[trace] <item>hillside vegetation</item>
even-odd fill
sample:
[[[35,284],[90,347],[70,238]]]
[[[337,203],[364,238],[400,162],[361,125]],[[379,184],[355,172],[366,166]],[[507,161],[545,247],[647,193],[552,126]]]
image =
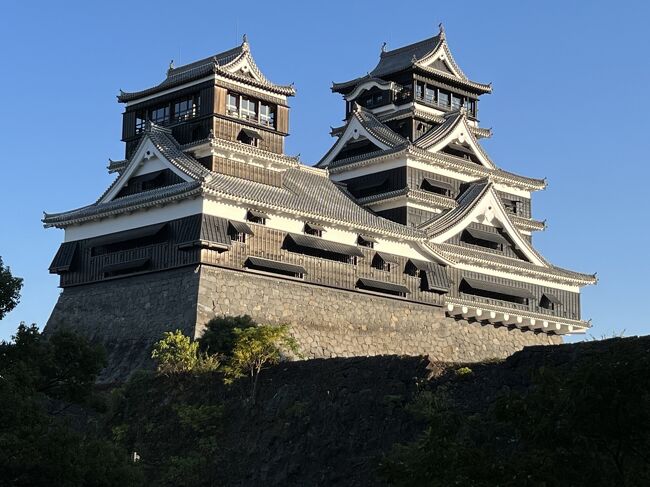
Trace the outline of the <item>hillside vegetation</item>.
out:
[[[290,486],[344,485],[515,486],[635,486],[650,485],[650,338],[631,338],[527,349],[501,362],[468,365],[430,364],[425,358],[394,356],[283,362],[261,371],[253,397],[249,376],[224,382],[224,365],[213,361],[188,371],[142,372],[120,387],[99,388],[91,383],[101,367],[102,353],[72,334],[57,334],[46,340],[34,328],[22,327],[14,342],[0,345],[0,405],[3,411],[0,434],[0,485],[33,485]],[[172,342],[187,351],[177,336]],[[191,353],[203,353],[194,346]]]

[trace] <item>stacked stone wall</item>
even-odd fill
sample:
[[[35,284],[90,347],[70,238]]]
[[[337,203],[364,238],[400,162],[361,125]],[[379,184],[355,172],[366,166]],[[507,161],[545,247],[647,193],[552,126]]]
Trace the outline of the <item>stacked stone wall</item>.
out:
[[[177,269],[65,288],[62,292],[48,321],[45,332],[50,333],[60,329],[71,329],[104,346],[108,354],[108,366],[100,377],[101,381],[121,380],[129,376],[134,369],[151,367],[150,355],[152,346],[165,331],[182,330],[185,334],[193,336],[196,325],[197,298],[200,274],[197,265]]]
[[[258,322],[276,323],[290,323],[304,355],[310,358],[339,357],[392,354],[415,355],[429,355],[432,360],[466,362],[506,357],[526,346],[562,343],[560,337],[505,327],[500,327],[446,317],[443,308],[409,302],[401,299],[323,287],[251,273],[234,271],[216,267],[202,266],[198,304],[198,326],[202,326],[215,316],[249,314]]]
[[[108,352],[109,365],[101,377],[103,381],[122,380],[137,368],[151,367],[150,355],[152,345],[164,332],[179,329],[189,336],[200,337],[206,323],[215,316],[248,314],[261,323],[289,323],[305,358],[321,358],[382,355],[429,355],[432,360],[448,362],[470,362],[506,357],[526,346],[556,344],[561,342],[561,337],[489,325],[446,317],[443,308],[372,294],[331,288],[249,272],[204,265],[188,267],[67,288],[63,290],[46,326],[46,333],[65,328],[72,329],[105,346]]]

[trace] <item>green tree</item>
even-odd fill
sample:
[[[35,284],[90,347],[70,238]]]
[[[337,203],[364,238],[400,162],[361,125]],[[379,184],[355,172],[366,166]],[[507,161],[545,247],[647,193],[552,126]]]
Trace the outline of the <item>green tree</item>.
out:
[[[69,424],[69,419],[83,417],[80,406],[86,406],[93,395],[93,383],[104,362],[104,353],[84,340],[68,332],[56,332],[47,339],[39,332],[37,327],[21,324],[12,342],[0,341],[0,444],[0,486],[83,486],[142,485],[139,470],[128,461],[128,452],[117,447],[92,430],[82,431],[78,421],[74,429]],[[73,405],[76,416],[70,416],[69,409]]]
[[[10,268],[3,265],[2,259],[0,256],[0,320],[2,320],[7,313],[14,309],[19,302],[20,298],[20,293],[23,283],[23,278],[14,277],[11,273]]]
[[[192,340],[178,329],[173,332],[165,332],[162,339],[155,344],[152,353],[152,357],[157,363],[157,372],[167,375],[193,371],[208,371],[215,370],[219,365],[218,359],[214,356],[199,353],[199,346],[198,342]]]
[[[650,352],[639,340],[611,341],[604,352],[582,356],[577,364],[540,368],[534,373],[530,387],[522,391],[505,391],[487,408],[465,410],[454,399],[454,387],[458,388],[461,397],[468,392],[460,384],[467,383],[467,378],[441,386],[436,390],[422,392],[413,408],[427,421],[428,427],[420,439],[413,443],[396,447],[383,464],[384,477],[394,486],[499,486],[503,487],[534,486],[585,486],[596,487],[617,486],[638,487],[650,485]]]
[[[213,354],[217,354],[221,356],[231,356],[236,338],[235,329],[243,330],[257,326],[257,323],[248,315],[242,315],[240,316],[218,316],[209,321],[203,334],[199,341],[200,350],[205,353]]]
[[[259,375],[266,366],[279,363],[285,353],[289,352],[299,356],[297,342],[290,334],[288,325],[257,325],[259,326],[244,329],[234,328],[235,338],[231,357],[224,368],[226,383],[232,383],[235,379],[248,376],[251,382],[250,398],[254,403]]]

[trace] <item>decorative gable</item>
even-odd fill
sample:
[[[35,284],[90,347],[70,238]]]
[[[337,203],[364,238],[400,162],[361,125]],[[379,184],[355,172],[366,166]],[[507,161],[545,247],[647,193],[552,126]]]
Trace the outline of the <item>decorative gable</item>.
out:
[[[445,153],[449,155],[466,159],[491,169],[496,169],[496,165],[491,160],[479,143],[475,136],[466,116],[465,110],[461,108],[460,110],[448,114],[445,121],[441,125],[432,128],[423,135],[414,141],[414,145],[431,153]]]
[[[463,232],[467,232],[474,241],[484,240],[497,245],[510,245],[519,258],[539,266],[548,267],[549,265],[514,225],[492,185],[492,183],[474,184],[461,195],[458,206],[434,220],[424,228],[432,242],[440,244],[448,242]],[[488,231],[479,231],[480,226],[491,227]],[[480,225],[477,229],[473,223]]]
[[[148,189],[136,189],[158,184],[158,188],[182,182],[197,180],[183,172],[167,158],[146,133],[139,146],[118,177],[98,201],[98,203],[105,203],[117,198],[143,191]]]

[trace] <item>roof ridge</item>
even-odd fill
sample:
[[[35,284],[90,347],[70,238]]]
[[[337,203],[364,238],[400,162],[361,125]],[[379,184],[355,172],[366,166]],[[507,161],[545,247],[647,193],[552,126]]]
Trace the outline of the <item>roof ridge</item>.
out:
[[[222,64],[218,61],[221,59],[230,57],[236,53],[238,55],[244,52],[243,44],[239,45],[222,52],[182,65],[173,68],[169,71],[168,75],[179,74],[184,71],[209,62],[212,61],[218,65]]]
[[[440,34],[436,35],[426,39],[391,50],[381,51],[381,58],[389,57],[393,55],[401,53],[407,50],[413,49],[422,46],[435,40],[435,44],[433,47],[432,51],[439,45],[441,38]]]

